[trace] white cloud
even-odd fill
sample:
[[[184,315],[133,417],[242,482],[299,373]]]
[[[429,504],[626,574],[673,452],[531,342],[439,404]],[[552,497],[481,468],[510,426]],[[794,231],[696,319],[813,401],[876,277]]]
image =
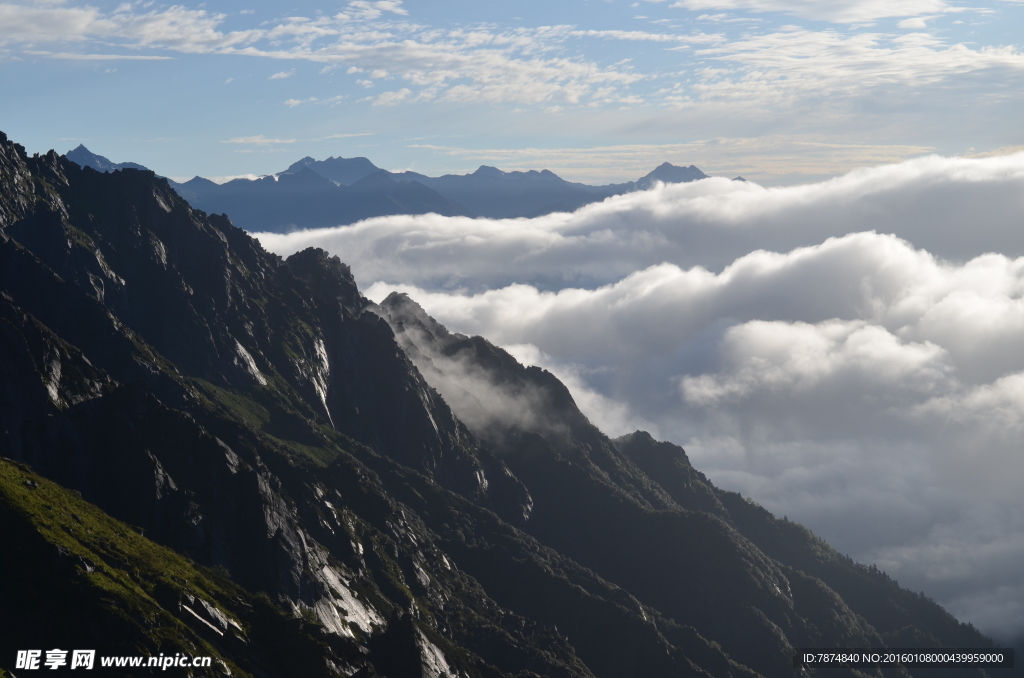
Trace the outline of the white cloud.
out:
[[[1013,47],[972,47],[962,44],[950,45],[923,33],[893,35],[873,33],[843,34],[797,28],[728,40],[725,35],[616,30],[580,30],[572,26],[503,29],[487,26],[440,30],[394,19],[408,14],[398,1],[354,2],[336,16],[290,17],[247,30],[224,31],[226,15],[176,6],[140,13],[138,5],[125,4],[110,13],[93,8],[0,3],[0,46],[19,45],[34,49],[47,42],[98,52],[90,47],[166,50],[188,53],[245,55],[278,60],[305,60],[400,81],[412,94],[402,102],[507,103],[607,107],[645,103],[685,109],[700,104],[750,102],[762,106],[840,96],[866,96],[878,87],[927,86],[968,75],[973,82],[983,70],[996,79],[1005,79],[1007,70],[1024,69],[1024,57]],[[566,56],[569,41],[612,40],[658,44],[693,55],[692,72],[673,83],[669,73],[639,71],[627,62],[605,65],[599,57]],[[857,1],[838,3],[808,2],[796,8],[810,12],[825,11],[832,17],[907,16],[900,26],[918,30],[938,12],[953,10],[940,0],[905,0],[901,4]],[[769,9],[775,0],[691,0],[730,9]],[[722,15],[701,15],[706,19],[735,21]],[[722,67],[702,66],[701,60],[721,63]],[[397,103],[393,96],[375,102]],[[272,77],[283,78],[291,71],[281,71]]]
[[[878,563],[904,585],[922,590],[989,632],[1007,634],[1024,630],[1024,608],[1002,599],[1024,589],[1024,573],[1015,565],[1024,551],[1024,503],[1017,486],[1024,473],[1024,237],[1024,154],[977,159],[932,157],[856,172],[821,184],[775,189],[717,179],[624,196],[573,213],[507,222],[428,216],[379,218],[344,228],[260,238],[266,247],[283,254],[314,244],[342,255],[371,299],[404,290],[451,330],[486,336],[528,362],[539,363],[564,379],[586,413],[614,434],[638,425],[685,445],[694,463],[718,483],[753,497],[775,512],[802,521],[856,559]]]
[[[629,194],[585,207],[574,214],[558,213],[531,220],[509,223],[484,219],[446,218],[430,215],[385,217],[337,229],[259,236],[268,248],[285,254],[313,244],[345,254],[362,285],[381,280],[434,288],[444,285],[464,285],[471,289],[501,287],[517,281],[549,288],[570,285],[597,286],[618,280],[634,271],[668,261],[684,268],[700,265],[717,271],[745,254],[760,249],[786,251],[871,227],[881,233],[894,233],[939,256],[962,261],[994,250],[1012,256],[1024,256],[1024,232],[1019,227],[1024,191],[1024,153],[983,159],[925,157],[900,164],[854,171],[842,177],[816,184],[770,189],[751,183],[715,178],[688,184],[666,185],[647,192]]]
[[[718,43],[726,41],[725,36],[716,34],[711,35],[702,33],[683,35],[656,33],[641,31],[607,30],[574,30],[568,34],[577,37],[590,37],[631,41],[674,42],[689,44],[695,44]]]
[[[81,39],[90,33],[110,33],[113,29],[112,23],[102,18],[98,10],[94,8],[72,8],[19,5],[4,3],[0,5],[0,45],[24,42],[48,41],[55,39]]]
[[[612,67],[602,67],[590,61],[562,58],[538,58],[537,53],[546,49],[545,41],[564,38],[564,28],[499,34],[479,31],[469,33],[456,31],[436,36],[424,36],[419,40],[382,40],[368,44],[347,43],[318,54],[319,59],[337,57],[357,62],[363,70],[380,70],[405,81],[409,86],[400,89],[416,89],[416,100],[495,103],[514,102],[532,103],[555,102],[574,104],[583,101],[599,87],[619,87],[638,81],[644,76]],[[384,100],[394,104],[393,96]]]
[[[305,99],[289,99],[284,102],[288,107],[293,108],[303,105],[325,105],[331,107],[335,107],[347,99],[347,95],[339,95],[323,99],[316,97],[309,97]],[[326,138],[334,138],[330,136]]]
[[[408,14],[407,10],[401,7],[403,1],[399,0],[379,0],[375,1],[357,0],[352,0],[348,5],[350,11],[359,18],[364,19],[376,19],[382,16],[386,12],[404,16]]]
[[[295,69],[292,69],[288,71],[279,72],[275,73],[267,78],[270,80],[285,79],[290,77],[295,74]]]
[[[0,4],[0,45],[59,43],[82,45],[114,42],[129,48],[167,49],[187,53],[237,54],[281,60],[306,60],[332,65],[347,65],[349,73],[371,71],[375,77],[402,78],[407,86],[398,90],[415,88],[416,101],[563,103],[577,104],[599,87],[621,87],[640,80],[645,76],[580,58],[540,57],[573,35],[570,27],[546,27],[499,32],[489,29],[436,31],[411,24],[394,24],[377,30],[367,23],[387,13],[399,16],[408,14],[398,1],[384,0],[376,2],[352,1],[347,11],[331,17],[292,17],[256,29],[226,32],[220,29],[227,16],[178,6],[141,13],[126,3],[110,14],[95,8],[43,7],[32,5]],[[389,95],[374,102],[391,105],[407,98]],[[291,71],[282,71],[271,78],[286,78]],[[699,35],[686,38],[691,42],[706,41]]]
[[[719,482],[805,523],[860,560],[880,562],[901,581],[971,613],[967,618],[991,631],[1024,630],[1024,615],[987,609],[983,603],[996,587],[1023,587],[1020,569],[1000,573],[973,569],[971,511],[1023,512],[1017,480],[1024,474],[1024,354],[1018,348],[1024,339],[1024,260],[989,254],[961,265],[947,264],[891,236],[862,233],[784,254],[751,253],[717,274],[665,264],[632,274],[619,282],[595,290],[565,289],[553,293],[520,284],[473,295],[378,284],[366,292],[378,298],[395,288],[408,293],[449,328],[481,334],[566,377],[586,414],[616,433],[640,419],[651,421],[662,435],[686,445],[696,465]],[[961,304],[972,296],[973,322],[945,325],[932,322],[945,306]],[[987,538],[991,549],[1004,540],[1020,544],[1023,536],[998,523]],[[956,576],[938,577],[939,568],[956,569]]]
[[[43,56],[54,59],[92,61],[97,60],[103,61],[112,60],[162,61],[174,59],[173,57],[149,55],[109,54],[95,54],[60,52],[52,52],[36,50],[25,50],[25,53],[34,56]]]
[[[756,22],[761,21],[761,19],[748,17],[735,17],[726,13],[713,14],[715,15],[704,14],[697,17],[697,21],[709,21],[717,23],[737,23]]]
[[[0,3],[0,45],[52,43],[86,44],[91,41],[119,41],[129,47],[165,48],[188,53],[200,53],[233,48],[239,45],[249,43],[262,36],[262,31],[244,31],[225,33],[216,30],[226,16],[222,14],[211,14],[203,10],[192,10],[176,5],[165,10],[136,13],[132,4],[123,4],[111,13],[105,14],[95,7],[62,7]]]
[[[692,406],[711,408],[772,393],[789,392],[794,394],[817,393],[824,383],[835,380],[842,373],[858,374],[858,378],[869,380],[864,386],[889,392],[909,390],[914,394],[928,396],[949,369],[944,365],[945,351],[934,343],[905,343],[882,327],[859,320],[832,320],[817,323],[753,320],[730,328],[721,339],[719,360],[723,363],[721,372],[681,376],[680,385],[684,401]]]
[[[883,18],[913,16],[928,13],[951,11],[955,9],[943,0],[833,0],[827,2],[813,0],[680,0],[671,6],[695,11],[712,10],[748,10],[756,12],[778,12],[808,19],[842,23],[864,24]]]
[[[796,97],[860,96],[882,88],[898,86],[920,88],[981,71],[1007,74],[1024,72],[1024,53],[1013,47],[984,47],[975,49],[963,44],[948,45],[932,35],[920,33],[893,35],[878,33],[844,34],[833,30],[815,31],[794,27],[790,30],[760,35],[752,35],[720,45],[698,49],[697,55],[740,66],[739,70],[706,68],[694,89],[704,99],[792,102]]]
[[[407,88],[402,88],[401,90],[395,91],[384,92],[373,99],[373,104],[377,106],[390,106],[395,105],[404,101],[413,93]]]
[[[932,17],[914,17],[898,22],[898,27],[905,29],[925,29],[927,26],[927,20]]]

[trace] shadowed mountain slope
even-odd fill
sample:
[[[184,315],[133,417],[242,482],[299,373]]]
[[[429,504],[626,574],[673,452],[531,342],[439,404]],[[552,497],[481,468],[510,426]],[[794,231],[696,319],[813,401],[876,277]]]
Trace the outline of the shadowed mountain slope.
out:
[[[449,333],[406,296],[395,293],[380,305],[409,357],[459,416],[529,488],[535,507],[523,529],[673,618],[722,644],[733,657],[768,675],[776,671],[786,652],[771,655],[779,640],[792,646],[984,646],[990,642],[969,625],[961,624],[932,601],[903,589],[879,571],[851,562],[799,524],[774,518],[768,511],[734,493],[720,490],[690,464],[682,447],[656,441],[642,431],[611,441],[583,417],[564,386],[543,369],[524,366],[482,338]],[[947,675],[967,675],[961,668]]]
[[[28,610],[0,626],[0,668],[9,670],[17,649],[73,640],[74,619],[99,619],[89,639],[101,654],[207,650],[247,675],[293,676],[281,662],[302,653],[304,675],[616,678],[793,676],[792,646],[884,645],[892,633],[981,646],[988,641],[925,600],[916,605],[883,576],[833,558],[825,545],[759,511],[745,513],[689,466],[682,450],[643,437],[610,441],[578,411],[566,387],[544,370],[524,367],[485,340],[448,333],[406,297],[392,297],[379,309],[361,296],[346,264],[320,250],[309,249],[282,260],[224,218],[193,209],[162,179],[147,171],[96,172],[54,154],[32,156],[0,134],[0,457],[0,509],[5,540],[0,598],[6,611],[27,606],[22,590],[38,591],[69,620],[58,627]],[[237,624],[251,645],[266,634],[274,638],[256,650],[237,649],[214,611]],[[863,606],[841,587],[848,585],[878,607]],[[798,675],[864,675],[841,670]],[[902,668],[868,675],[907,676]],[[902,617],[884,606],[894,599]]]

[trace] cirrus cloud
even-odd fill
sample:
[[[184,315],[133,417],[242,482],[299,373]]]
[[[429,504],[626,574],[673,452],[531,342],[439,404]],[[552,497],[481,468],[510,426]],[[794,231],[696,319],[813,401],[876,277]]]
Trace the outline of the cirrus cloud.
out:
[[[757,12],[777,12],[809,19],[828,21],[836,23],[868,23],[880,19],[895,17],[904,17],[939,12],[963,11],[959,8],[951,6],[943,0],[833,0],[826,2],[810,0],[679,0],[671,6],[695,11],[714,10],[747,10]]]
[[[594,107],[655,106],[671,109],[734,107],[743,101],[758,105],[758,115],[788,114],[788,109],[801,103],[813,105],[828,97],[832,116],[843,112],[837,97],[855,100],[905,88],[954,87],[974,91],[983,83],[1004,82],[1024,72],[1024,58],[1016,47],[951,43],[937,33],[851,33],[795,27],[734,35],[697,32],[581,29],[572,25],[500,29],[490,24],[441,30],[402,19],[408,12],[395,1],[357,1],[333,15],[293,16],[227,31],[226,26],[244,19],[179,5],[158,9],[127,3],[108,13],[94,7],[0,3],[0,47],[20,47],[38,52],[40,44],[56,44],[108,55],[111,45],[126,50],[162,50],[189,54],[240,55],[279,61],[312,61],[329,70],[344,66],[349,74],[362,73],[403,81],[397,89],[366,101],[379,105],[438,103],[517,104]],[[827,4],[833,17],[910,16],[903,24],[921,29],[938,13],[954,10],[940,0],[906,0],[900,4],[857,1],[842,3],[805,3],[804,10],[819,11]],[[610,63],[588,47],[612,41],[688,54],[674,67],[636,67],[633,56]],[[767,0],[694,0],[766,10],[772,3]],[[270,77],[279,80],[292,71],[284,70]],[[63,48],[50,54],[73,54]],[[943,99],[942,88],[930,94]],[[720,115],[740,114],[723,108]]]

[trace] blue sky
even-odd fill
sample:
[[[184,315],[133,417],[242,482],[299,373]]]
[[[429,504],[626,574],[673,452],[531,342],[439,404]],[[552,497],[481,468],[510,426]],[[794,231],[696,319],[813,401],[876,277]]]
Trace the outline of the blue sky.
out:
[[[507,169],[548,168],[570,179],[594,182],[633,180],[659,163],[694,164],[715,175],[744,175],[767,184],[791,184],[933,152],[949,155],[988,153],[1024,144],[1024,128],[1018,120],[1024,97],[1023,3],[995,0],[978,3],[949,0],[802,0],[525,1],[512,3],[377,1],[269,3],[250,0],[173,5],[153,1],[131,3],[42,0],[0,3],[0,129],[33,151],[68,150],[81,142],[116,161],[135,160],[171,177],[261,174],[279,171],[301,156],[364,155],[386,169],[413,169],[430,174],[470,171],[483,163]]]

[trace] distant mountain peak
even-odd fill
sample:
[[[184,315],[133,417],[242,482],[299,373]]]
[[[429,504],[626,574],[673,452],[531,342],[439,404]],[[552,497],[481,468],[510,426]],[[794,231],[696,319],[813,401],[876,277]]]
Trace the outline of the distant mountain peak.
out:
[[[472,174],[476,176],[493,177],[500,177],[506,174],[504,171],[492,166],[482,165]]]
[[[183,184],[184,185],[211,185],[216,186],[217,184],[209,179],[197,175]]]
[[[290,165],[282,174],[294,174],[306,168],[336,183],[344,185],[350,185],[371,174],[382,171],[369,160],[364,157],[345,158],[341,157],[329,157],[324,160],[316,160],[309,155]]]
[[[691,165],[687,167],[677,166],[668,162],[664,162],[637,182],[638,187],[645,189],[651,187],[657,181],[665,183],[682,183],[694,181],[706,178],[708,176],[695,166]]]
[[[103,156],[94,153],[82,144],[79,144],[79,146],[65,154],[68,159],[82,167],[90,167],[101,172],[109,172],[124,169],[130,169],[147,170],[149,169],[137,163],[129,162],[115,163]]]

